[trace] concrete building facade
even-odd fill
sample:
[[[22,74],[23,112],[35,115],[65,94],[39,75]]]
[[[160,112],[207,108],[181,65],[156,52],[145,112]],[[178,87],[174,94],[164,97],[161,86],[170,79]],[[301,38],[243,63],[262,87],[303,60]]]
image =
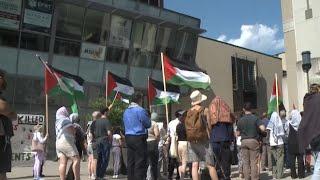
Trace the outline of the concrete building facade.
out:
[[[301,111],[303,108],[303,98],[307,90],[307,77],[302,68],[302,58],[301,53],[304,51],[311,51],[312,67],[310,71],[310,83],[320,83],[320,47],[320,1],[316,0],[281,0],[282,10],[282,16],[284,36],[285,46],[285,51],[284,60],[287,62],[284,70],[286,75],[284,85],[287,89],[287,106],[291,107],[294,103]]]

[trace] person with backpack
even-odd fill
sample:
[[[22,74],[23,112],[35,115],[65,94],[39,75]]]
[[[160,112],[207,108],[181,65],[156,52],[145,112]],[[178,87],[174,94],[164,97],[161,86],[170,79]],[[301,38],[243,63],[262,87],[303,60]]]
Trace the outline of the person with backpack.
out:
[[[211,179],[218,180],[218,178],[215,166],[215,160],[213,151],[211,145],[209,141],[209,135],[211,130],[208,121],[209,116],[208,109],[203,107],[202,104],[207,98],[207,96],[203,95],[200,91],[196,90],[191,93],[190,97],[191,101],[191,108],[187,111],[187,115],[185,121],[186,132],[187,138],[187,142],[188,140],[190,145],[189,150],[189,161],[192,162],[192,178],[195,180],[199,180],[199,161],[203,161],[206,163]]]
[[[5,79],[5,71],[4,71],[0,69],[0,155],[0,178],[1,180],[5,180],[7,179],[6,174],[7,172],[11,172],[11,166],[12,152],[10,138],[14,135],[13,131],[12,120],[16,120],[17,119],[17,115],[2,96],[2,92],[6,89],[7,83]]]
[[[231,148],[233,148],[235,140],[233,124],[235,119],[231,112],[229,105],[220,97],[218,96],[214,98],[209,107],[210,120],[210,124],[212,127],[210,134],[211,135],[210,140],[213,150],[214,154],[216,155],[217,167],[217,172],[220,179],[231,180],[231,175],[232,153]]]
[[[240,119],[237,124],[237,136],[241,136],[241,152],[243,163],[243,171],[244,177],[245,179],[258,180],[259,178],[259,172],[258,168],[259,160],[259,155],[260,145],[258,140],[260,136],[260,131],[265,133],[265,127],[261,122],[258,117],[253,114],[251,110],[251,104],[250,102],[246,102],[243,109],[244,113],[244,114]]]

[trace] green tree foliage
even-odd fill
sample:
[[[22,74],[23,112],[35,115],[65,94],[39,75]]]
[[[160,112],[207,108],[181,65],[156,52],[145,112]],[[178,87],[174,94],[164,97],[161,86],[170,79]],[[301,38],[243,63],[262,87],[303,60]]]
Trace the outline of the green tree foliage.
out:
[[[113,127],[117,127],[118,126],[122,127],[123,125],[122,120],[122,116],[124,111],[128,106],[128,104],[116,99],[110,111],[109,110],[108,118],[110,121]],[[98,98],[93,100],[89,102],[89,106],[90,108],[99,110],[105,107],[106,103],[105,97],[100,97]],[[108,104],[109,106],[112,102],[112,100],[108,100]]]

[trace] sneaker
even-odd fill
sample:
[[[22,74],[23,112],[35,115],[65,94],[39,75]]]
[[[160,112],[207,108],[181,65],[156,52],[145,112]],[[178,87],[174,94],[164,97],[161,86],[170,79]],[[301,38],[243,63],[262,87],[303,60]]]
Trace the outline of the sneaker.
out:
[[[96,180],[96,176],[95,175],[91,175],[91,178],[88,179],[95,180]]]
[[[116,179],[118,178],[118,175],[115,175],[111,178]]]

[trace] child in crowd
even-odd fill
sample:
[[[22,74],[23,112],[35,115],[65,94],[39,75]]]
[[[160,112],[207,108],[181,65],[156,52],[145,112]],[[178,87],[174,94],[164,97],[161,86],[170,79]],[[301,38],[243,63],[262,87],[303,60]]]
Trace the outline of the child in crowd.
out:
[[[41,125],[36,125],[34,128],[34,130],[32,142],[32,150],[35,154],[35,160],[33,168],[34,175],[34,179],[36,180],[40,179],[41,173],[41,167],[45,160],[45,151],[44,153],[45,147],[45,143],[48,137],[48,133],[44,138],[42,134],[42,129],[43,129]]]

